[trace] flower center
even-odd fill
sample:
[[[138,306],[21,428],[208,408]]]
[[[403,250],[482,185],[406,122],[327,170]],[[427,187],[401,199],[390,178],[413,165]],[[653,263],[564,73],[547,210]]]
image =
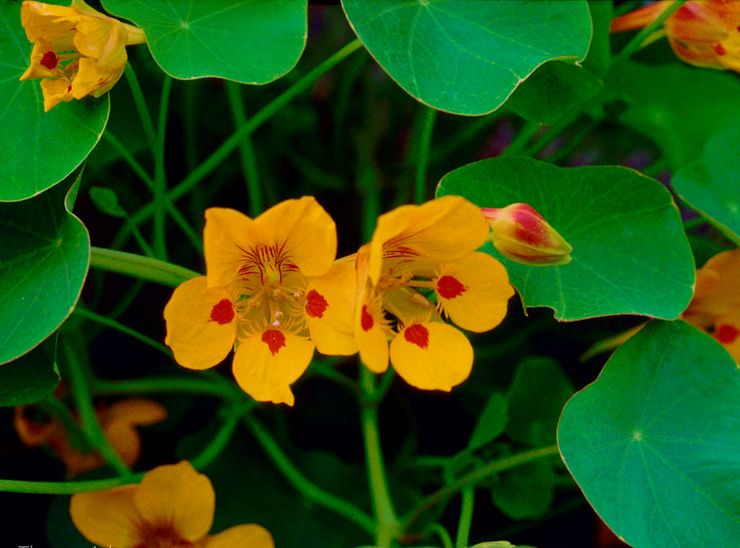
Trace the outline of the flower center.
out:
[[[47,51],[42,57],[40,63],[41,65],[50,70],[55,68],[58,63],[58,59],[56,54],[52,51]]]

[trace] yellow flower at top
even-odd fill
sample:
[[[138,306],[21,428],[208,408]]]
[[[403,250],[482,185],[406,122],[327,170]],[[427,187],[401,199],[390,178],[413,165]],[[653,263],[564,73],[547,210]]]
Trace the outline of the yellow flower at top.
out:
[[[476,250],[488,237],[488,225],[479,208],[461,197],[447,196],[418,206],[407,205],[381,216],[370,243],[359,250],[356,260],[358,291],[354,330],[361,359],[372,372],[381,373],[387,369],[389,360],[402,378],[416,388],[447,391],[467,379],[472,368],[473,348],[463,333],[443,321],[444,316],[464,329],[475,332],[487,331],[499,324],[506,314],[508,299],[514,294],[504,267],[492,257]]]
[[[296,200],[286,200],[253,219],[231,209],[213,208],[207,209],[204,236],[206,275],[186,281],[176,289],[164,311],[167,327],[166,343],[171,347],[178,363],[192,369],[204,369],[219,364],[234,347],[233,371],[239,386],[257,400],[292,405],[295,398],[289,386],[300,377],[309,365],[315,348],[325,354],[348,355],[357,351],[351,332],[351,307],[354,283],[353,263],[347,260],[334,263],[337,243],[334,221],[311,196]]]
[[[664,29],[673,50],[678,57],[687,63],[701,67],[720,69],[727,69],[740,72],[740,2],[736,0],[689,0],[679,7],[664,23]],[[611,32],[620,32],[644,27],[656,18],[677,0],[661,0],[613,19],[610,28]]]
[[[138,44],[146,41],[142,30],[100,13],[90,7],[83,0],[74,0],[69,7],[24,0],[21,9],[21,22],[33,46],[29,67],[20,79],[24,80],[42,78],[41,85],[44,98],[44,110],[48,111],[61,102],[84,98],[89,95],[99,97],[108,91],[120,79],[127,61],[126,45]]]
[[[732,356],[740,366],[740,247],[736,249],[722,252],[709,259],[702,268],[697,271],[696,286],[693,299],[681,317],[685,321],[711,334]]]
[[[210,480],[204,475],[197,472],[187,460],[178,464],[160,466],[145,474],[140,484],[125,486],[104,491],[73,494],[70,501],[70,513],[74,525],[87,540],[98,546],[111,546],[117,548],[197,547],[204,548],[274,548],[274,541],[267,530],[257,524],[246,524],[234,526],[214,535],[208,535],[213,523],[215,508],[215,494]]]

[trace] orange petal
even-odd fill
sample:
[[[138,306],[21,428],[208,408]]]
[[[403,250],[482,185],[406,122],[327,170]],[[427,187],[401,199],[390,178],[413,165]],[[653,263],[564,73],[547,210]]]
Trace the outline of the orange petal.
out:
[[[645,26],[650,23],[655,19],[666,9],[670,6],[673,0],[662,0],[637,9],[615,18],[611,21],[610,28],[610,32],[614,33],[637,29]]]
[[[390,346],[390,358],[394,368],[405,381],[419,389],[449,391],[455,386],[466,380],[471,372],[473,360],[473,349],[466,337],[459,330],[440,322],[427,322],[408,325],[395,337]]]
[[[156,402],[141,398],[133,398],[116,402],[105,414],[103,418],[103,430],[111,445],[127,465],[132,466],[138,459],[140,454],[141,440],[135,425],[149,425],[163,421],[167,415],[166,409]]]
[[[259,229],[254,220],[235,210],[226,208],[210,208],[205,211],[204,244],[204,250],[208,281],[209,287],[222,286],[228,286],[234,282],[250,251],[261,245],[269,244],[268,235]]]
[[[271,242],[283,247],[291,262],[298,266],[301,272],[307,276],[318,276],[327,272],[331,267],[336,255],[337,241],[335,224],[332,219],[313,197],[301,197],[303,198],[284,201],[264,212],[255,221],[263,231],[269,234]]]
[[[44,423],[36,422],[29,418],[25,411],[27,406],[19,406],[14,408],[14,426],[17,433],[22,442],[27,445],[32,447],[44,444],[52,433],[59,430],[59,426],[57,420],[50,420]]]
[[[253,524],[244,524],[231,527],[215,535],[207,537],[203,548],[274,548],[274,541],[269,531],[259,525]]]
[[[176,360],[182,366],[193,369],[204,369],[214,366],[223,360],[232,348],[236,334],[236,317],[233,304],[226,292],[221,287],[207,288],[206,276],[199,276],[178,285],[166,306],[164,312],[167,328],[166,344],[172,349]]]
[[[725,316],[721,316],[716,319],[712,335],[730,354],[740,367],[740,311],[735,311]]]
[[[80,533],[91,543],[101,546],[132,547],[139,543],[138,525],[142,519],[133,501],[139,486],[131,485],[110,490],[73,494],[70,500],[70,512],[72,521]]]
[[[275,403],[285,403],[292,406],[294,402],[294,397],[290,387],[305,371],[310,363],[315,345],[310,341],[296,335],[270,327],[261,332],[240,341],[234,357],[233,370],[236,379],[241,388],[257,401],[269,401]]]
[[[456,262],[442,265],[439,277],[435,280],[438,303],[453,322],[463,328],[475,332],[482,332],[491,329],[500,323],[506,315],[509,300],[515,293],[509,282],[507,273],[503,265],[487,254],[476,252]]]
[[[169,524],[181,539],[195,542],[203,538],[211,528],[215,509],[215,494],[210,480],[204,475],[197,472],[188,461],[183,461],[177,464],[160,466],[146,473],[134,496],[135,505],[143,519],[150,525]]]
[[[488,233],[487,224],[479,208],[463,198],[456,196],[445,196],[418,206],[408,205],[400,207],[380,217],[370,245],[369,268],[369,275],[373,283],[378,283],[382,271],[383,259],[390,257],[418,257],[430,262],[446,262],[462,258],[475,250],[484,243]]]

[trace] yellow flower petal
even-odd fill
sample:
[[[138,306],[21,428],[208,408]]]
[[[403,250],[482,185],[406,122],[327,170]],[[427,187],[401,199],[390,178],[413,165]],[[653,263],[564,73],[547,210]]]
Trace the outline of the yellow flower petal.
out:
[[[255,220],[262,230],[269,234],[272,242],[284,248],[286,254],[305,276],[318,276],[327,272],[331,267],[336,255],[337,241],[335,223],[313,197],[303,197],[296,200],[286,200],[266,211]]]
[[[72,82],[72,86],[71,93],[75,99],[81,99],[89,95],[95,97],[99,97],[110,90],[120,78],[123,73],[125,63],[115,68],[115,70],[103,70],[94,60],[86,58],[81,58],[79,62],[79,69]]]
[[[76,26],[76,32],[74,38],[74,45],[81,54],[96,61],[101,70],[117,71],[125,65],[127,58],[125,47],[127,39],[126,31],[121,22],[111,18],[81,16]]]
[[[274,548],[274,542],[270,533],[264,528],[255,524],[244,524],[231,527],[215,535],[207,537],[203,548]]]
[[[205,211],[204,244],[204,251],[209,287],[230,285],[238,275],[239,269],[243,266],[247,253],[261,245],[266,245],[268,236],[257,227],[254,220],[235,210],[226,208],[210,208]]]
[[[506,315],[508,302],[514,291],[509,282],[507,273],[503,265],[487,254],[476,252],[461,260],[443,265],[440,270],[440,275],[435,281],[435,291],[440,305],[453,322],[464,329],[476,332],[482,332],[491,329],[500,323]]]
[[[206,276],[199,276],[183,283],[176,288],[164,311],[167,328],[166,344],[172,349],[176,360],[182,366],[193,369],[204,369],[214,366],[223,360],[232,348],[236,334],[235,312],[231,300],[221,287],[207,288]]]
[[[256,400],[293,405],[294,397],[290,387],[305,371],[310,363],[315,345],[309,340],[275,328],[268,327],[252,336],[240,341],[234,357],[233,370],[236,379],[241,388]]]
[[[81,534],[90,542],[99,546],[114,546],[118,548],[124,548],[136,546],[139,541],[138,526],[142,518],[135,505],[134,499],[138,486],[132,485],[104,491],[81,493],[73,494],[70,501],[70,512],[72,521]]]
[[[171,526],[175,534],[184,540],[195,542],[203,538],[209,531],[212,525],[215,507],[215,494],[210,480],[204,475],[197,472],[188,461],[183,461],[177,464],[157,467],[146,474],[134,494],[134,502],[142,518],[153,528],[160,524]]]
[[[388,341],[386,323],[380,303],[378,299],[369,298],[367,289],[360,297],[356,311],[354,332],[361,360],[373,373],[382,373],[387,370],[389,358]]]
[[[428,261],[437,262],[452,261],[467,255],[483,244],[488,234],[487,224],[479,208],[463,198],[456,196],[446,196],[418,206],[409,205],[400,207],[380,217],[370,245],[369,275],[373,283],[377,283],[380,278],[384,258],[421,257]]]
[[[440,322],[409,324],[395,337],[390,346],[390,358],[394,368],[405,381],[419,389],[449,391],[455,386],[466,380],[471,372],[473,360],[473,349],[466,337],[459,330]]]
[[[32,1],[24,1],[21,7],[21,23],[30,42],[37,42],[42,40],[51,44],[56,50],[72,50],[74,30],[80,14],[73,8]]]
[[[42,80],[40,83],[44,99],[44,109],[46,113],[52,108],[61,102],[66,102],[71,101],[74,97],[71,92],[72,86],[71,82],[63,77],[52,80],[48,79]]]

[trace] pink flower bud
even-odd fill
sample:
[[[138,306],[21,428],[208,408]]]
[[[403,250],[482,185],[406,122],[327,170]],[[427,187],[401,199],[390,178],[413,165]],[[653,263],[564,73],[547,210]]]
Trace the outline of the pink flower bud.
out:
[[[567,264],[571,259],[570,254],[573,248],[568,243],[533,207],[524,203],[515,203],[503,208],[481,208],[484,216],[489,222],[491,230],[491,237],[494,247],[505,257],[514,261],[532,266],[550,266]]]

